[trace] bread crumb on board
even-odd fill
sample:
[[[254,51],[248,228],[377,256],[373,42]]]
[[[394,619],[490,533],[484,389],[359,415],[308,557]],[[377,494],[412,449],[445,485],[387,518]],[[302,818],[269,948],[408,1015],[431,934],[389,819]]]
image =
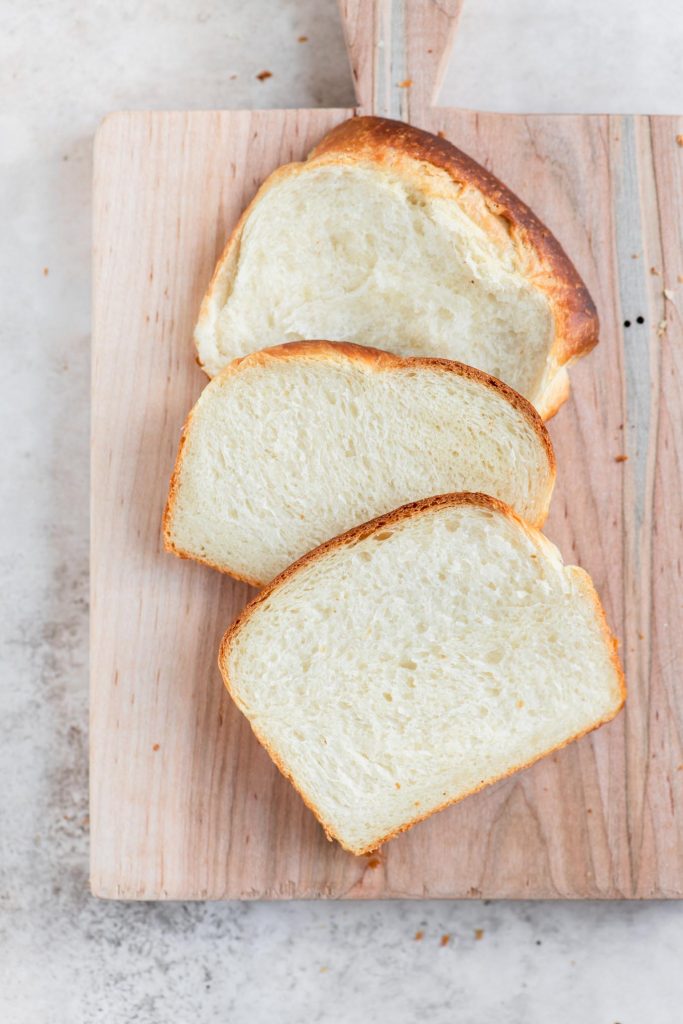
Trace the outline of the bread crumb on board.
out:
[[[440,947],[444,947],[448,945],[451,937],[450,934],[446,933],[441,936],[440,943]]]
[[[264,70],[259,73],[256,76],[257,79],[263,82],[273,76],[271,71]]]
[[[650,270],[650,274],[654,276],[659,276],[659,272],[657,268],[651,265]]]
[[[308,36],[304,35],[300,35],[297,40],[300,43],[306,43],[308,40]]]
[[[410,88],[413,84],[413,79],[407,78],[397,84],[399,88]]]
[[[419,930],[415,932],[414,939],[416,941],[421,941],[424,937],[424,932],[423,930]]]
[[[668,301],[673,302],[674,300],[674,295],[671,289],[665,288],[663,290],[663,295]]]
[[[485,935],[484,929],[480,928],[476,928],[474,932],[475,941],[481,941]]]
[[[49,269],[48,267],[44,267],[42,272],[43,274],[43,276],[47,277],[49,274]]]
[[[628,461],[628,456],[629,455],[621,453],[623,454],[618,454],[614,457],[614,461],[618,463],[622,463]]]
[[[676,142],[679,147],[683,147],[683,134],[677,134],[676,137]]]

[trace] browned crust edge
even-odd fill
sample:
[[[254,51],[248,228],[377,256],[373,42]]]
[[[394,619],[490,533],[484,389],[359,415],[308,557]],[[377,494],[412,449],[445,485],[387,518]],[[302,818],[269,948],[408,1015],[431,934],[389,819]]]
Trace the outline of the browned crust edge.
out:
[[[386,372],[420,369],[444,371],[478,383],[495,392],[521,414],[536,434],[546,454],[550,482],[544,513],[531,526],[541,526],[547,516],[556,476],[556,460],[551,440],[542,418],[530,402],[505,383],[481,370],[456,361],[431,357],[404,357],[379,349],[362,346],[354,343],[317,340],[313,341],[295,341],[256,351],[233,361],[218,374],[205,387],[211,387],[213,381],[220,384],[246,367],[265,366],[270,360],[300,358],[356,362],[364,362],[375,371]],[[177,547],[172,538],[171,526],[180,483],[185,446],[191,430],[196,403],[183,426],[177,455],[169,486],[169,492],[162,519],[162,531],[165,550],[181,558],[194,560],[258,588],[268,581],[259,581]]]
[[[231,644],[235,636],[262,602],[305,567],[341,547],[350,546],[388,526],[436,509],[465,505],[482,508],[501,514],[516,523],[526,533],[543,546],[548,543],[544,535],[526,523],[511,509],[499,500],[480,493],[461,492],[436,496],[408,504],[359,526],[327,542],[305,555],[286,569],[259,593],[243,610],[223,636],[218,653],[218,666],[230,696],[249,722],[255,737],[267,752],[279,770],[291,783],[320,823],[328,839],[337,841],[345,850],[357,856],[365,855],[431,816],[532,765],[552,753],[560,750],[612,720],[623,707],[626,699],[626,686],[624,673],[618,654],[618,641],[609,628],[604,610],[591,579],[585,571],[577,567],[564,566],[580,574],[582,586],[594,604],[597,620],[604,637],[617,677],[619,696],[614,708],[600,719],[560,743],[549,748],[526,761],[419,815],[364,847],[357,849],[346,844],[326,821],[312,799],[302,790],[277,754],[250,721],[241,703],[234,694],[227,669],[227,660]]]
[[[533,281],[548,297],[556,317],[556,339],[551,351],[559,367],[589,351],[598,343],[599,322],[596,307],[580,275],[557,239],[528,206],[495,176],[447,140],[402,122],[378,117],[367,116],[350,119],[333,128],[310,154],[309,161],[318,161],[331,155],[353,157],[364,156],[378,163],[383,163],[392,152],[444,169],[456,184],[473,186],[483,194],[490,212],[506,220],[514,241],[535,251],[545,273]]]
[[[387,163],[392,157],[403,156],[444,170],[456,184],[473,187],[481,193],[490,212],[506,221],[512,242],[535,253],[539,269],[529,278],[548,297],[555,323],[555,337],[549,356],[557,371],[592,350],[599,341],[599,319],[595,305],[580,275],[557,239],[526,204],[491,173],[447,140],[402,122],[378,117],[362,116],[348,119],[328,132],[310,154],[306,163],[295,163],[281,166],[267,178],[242,214],[230,235],[217,264],[201,305],[198,325],[204,322],[220,275],[226,263],[240,243],[243,228],[254,207],[268,190],[289,174],[304,168],[306,164],[365,159],[378,164]],[[569,396],[569,382],[564,380],[561,388],[552,389],[552,377],[537,401],[543,419],[550,419]]]

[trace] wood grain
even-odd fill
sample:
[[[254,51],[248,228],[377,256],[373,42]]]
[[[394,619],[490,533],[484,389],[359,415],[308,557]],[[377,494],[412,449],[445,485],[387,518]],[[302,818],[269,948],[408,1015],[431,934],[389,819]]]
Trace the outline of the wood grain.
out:
[[[98,133],[95,153],[93,395],[92,429],[91,880],[94,894],[117,898],[434,897],[670,897],[683,895],[683,635],[683,522],[681,494],[683,463],[683,149],[675,143],[683,121],[672,118],[517,116],[422,108],[418,120],[415,104],[409,114],[420,126],[441,132],[503,178],[556,232],[586,279],[602,318],[601,345],[571,370],[573,395],[550,425],[560,470],[548,532],[567,558],[591,572],[621,643],[630,692],[626,710],[614,723],[522,773],[421,824],[371,858],[354,858],[326,841],[314,818],[264,754],[222,687],[215,660],[220,636],[250,595],[249,588],[161,551],[160,520],[182,420],[205,384],[189,340],[200,300],[229,230],[263,178],[281,162],[300,157],[351,110],[119,114],[108,119]],[[361,97],[372,78],[353,45]]]
[[[442,82],[462,5],[461,0],[338,0],[356,93],[358,113],[375,114],[420,123],[420,118],[432,105]]]

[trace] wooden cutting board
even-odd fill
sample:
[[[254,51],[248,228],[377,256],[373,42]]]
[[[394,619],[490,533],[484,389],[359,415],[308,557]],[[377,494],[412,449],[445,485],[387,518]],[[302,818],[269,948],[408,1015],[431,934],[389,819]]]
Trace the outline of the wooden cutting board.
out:
[[[194,362],[191,334],[199,303],[221,249],[240,212],[269,172],[284,161],[301,159],[330,127],[353,114],[352,109],[116,114],[98,132],[95,156],[94,320],[92,385],[91,882],[95,895],[128,899],[261,897],[673,897],[683,895],[683,509],[683,351],[680,308],[683,303],[683,120],[669,117],[515,116],[429,108],[455,20],[456,3],[412,0],[380,4],[347,0],[342,6],[360,110],[395,115],[444,135],[496,173],[532,206],[560,239],[584,276],[601,312],[601,345],[572,370],[572,397],[550,426],[559,464],[558,484],[547,532],[566,556],[591,572],[619,638],[629,686],[627,709],[614,723],[512,778],[423,823],[370,857],[355,858],[332,844],[253,738],[222,686],[215,660],[220,636],[250,595],[248,587],[162,552],[160,521],[181,424],[206,381]]]

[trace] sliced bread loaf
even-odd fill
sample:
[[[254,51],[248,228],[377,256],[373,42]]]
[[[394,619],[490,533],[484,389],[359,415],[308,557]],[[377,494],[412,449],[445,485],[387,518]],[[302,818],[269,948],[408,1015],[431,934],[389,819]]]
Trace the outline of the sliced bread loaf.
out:
[[[397,354],[444,357],[473,365],[501,379],[530,400],[545,419],[553,414],[568,394],[567,364],[596,345],[599,327],[595,307],[579,275],[558,242],[532,211],[497,179],[447,141],[402,123],[373,117],[357,117],[340,125],[326,136],[305,162],[281,167],[267,179],[233,231],[203,302],[195,335],[200,364],[213,376],[232,360],[255,349],[293,340],[327,338],[392,349]]]
[[[428,815],[531,763],[611,719],[622,706],[626,691],[614,641],[589,576],[579,568],[564,565],[556,548],[499,502],[481,494],[455,494],[418,502],[357,528],[311,552],[264,589],[243,612],[223,639],[218,662],[228,689],[280,770],[291,780],[329,835],[355,854],[364,854]]]
[[[467,366],[446,360],[404,359],[372,348],[322,342],[300,342],[262,351],[233,363],[208,384],[185,424],[164,521],[166,548],[181,556],[195,558],[257,585],[268,581],[305,552],[355,525],[417,498],[457,490],[480,490],[503,499],[533,524],[542,524],[547,513],[555,476],[554,456],[547,431],[531,405],[499,381]]]

